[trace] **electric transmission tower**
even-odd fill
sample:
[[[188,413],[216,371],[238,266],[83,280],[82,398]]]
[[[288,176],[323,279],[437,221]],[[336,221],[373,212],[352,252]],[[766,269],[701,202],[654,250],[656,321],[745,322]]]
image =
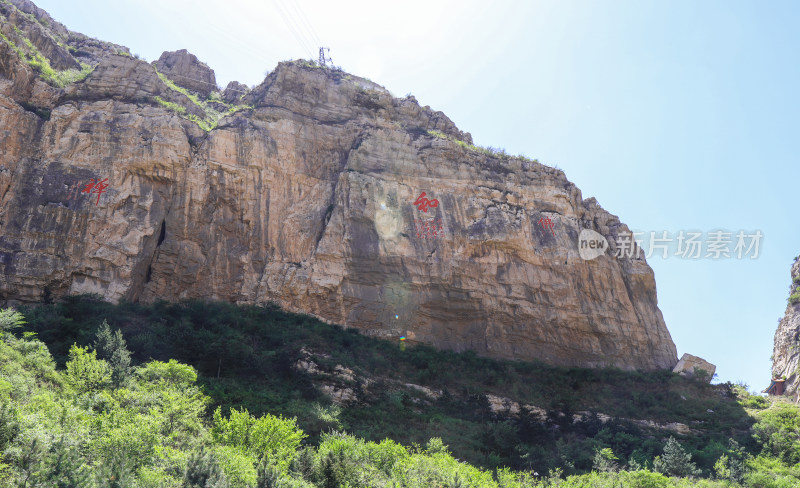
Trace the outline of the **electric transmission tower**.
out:
[[[330,51],[330,49],[325,47],[320,47],[319,50],[319,64],[322,66],[326,66],[326,62],[330,62],[331,63],[331,67],[333,67],[332,59],[328,55],[326,58],[325,51]]]

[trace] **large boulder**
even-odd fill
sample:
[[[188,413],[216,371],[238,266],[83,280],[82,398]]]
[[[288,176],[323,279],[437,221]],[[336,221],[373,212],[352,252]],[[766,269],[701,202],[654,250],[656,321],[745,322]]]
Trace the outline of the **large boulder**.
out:
[[[673,369],[673,372],[678,373],[684,376],[695,376],[701,370],[707,372],[709,381],[710,381],[714,374],[716,369],[716,366],[701,358],[687,353],[685,353],[681,358]]]
[[[204,63],[200,62],[197,57],[186,50],[182,49],[177,51],[164,51],[161,56],[154,64],[157,70],[165,75],[178,85],[207,97],[214,91],[217,90],[215,75],[214,71]]]

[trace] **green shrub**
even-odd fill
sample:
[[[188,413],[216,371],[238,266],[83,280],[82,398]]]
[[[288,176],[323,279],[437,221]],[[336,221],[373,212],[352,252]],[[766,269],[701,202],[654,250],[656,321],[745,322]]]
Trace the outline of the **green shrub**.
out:
[[[800,463],[800,409],[797,405],[780,402],[775,402],[770,408],[757,413],[758,422],[753,427],[754,436],[764,447],[764,451],[783,462],[786,466],[790,466]]]
[[[183,488],[228,488],[230,485],[215,455],[211,452],[201,450],[194,454],[189,458],[183,479]]]
[[[296,419],[286,419],[267,414],[259,418],[252,417],[246,409],[241,411],[232,408],[227,419],[222,416],[221,409],[217,408],[214,413],[213,418],[212,436],[216,442],[230,446],[241,448],[257,458],[267,456],[283,469],[288,467],[301,443],[306,436],[296,425]]]
[[[68,382],[76,391],[79,394],[101,390],[107,387],[111,384],[111,369],[106,361],[97,359],[95,351],[88,352],[88,348],[72,345],[69,356],[70,358],[66,365],[66,373]]]
[[[745,400],[743,404],[745,407],[757,409],[764,409],[768,407],[770,403],[766,398],[756,395],[752,395]]]

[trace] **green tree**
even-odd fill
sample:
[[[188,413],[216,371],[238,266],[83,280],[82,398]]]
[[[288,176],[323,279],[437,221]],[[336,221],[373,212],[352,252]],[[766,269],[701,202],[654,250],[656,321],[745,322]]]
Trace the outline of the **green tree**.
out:
[[[164,383],[171,387],[177,387],[182,388],[192,386],[197,382],[197,372],[192,366],[180,363],[173,359],[167,362],[157,361],[151,361],[138,369],[137,374],[143,381],[154,384]]]
[[[313,447],[306,447],[299,450],[291,465],[291,470],[305,480],[314,483],[318,481]]]
[[[134,477],[132,472],[131,461],[126,450],[115,450],[108,453],[102,461],[96,466],[95,483],[97,488],[129,488],[134,486]]]
[[[695,476],[700,474],[701,472],[691,460],[691,455],[685,452],[679,442],[670,436],[664,448],[662,455],[655,458],[654,463],[654,471],[672,476]]]
[[[6,448],[16,437],[20,431],[20,427],[16,415],[16,410],[11,405],[3,403],[4,404],[0,404],[0,453],[2,453]]]
[[[600,472],[612,472],[617,471],[619,467],[617,463],[618,459],[610,448],[603,448],[595,451],[595,455],[593,461],[593,469]]]
[[[103,360],[97,359],[95,351],[88,352],[87,348],[84,348],[73,344],[69,353],[69,360],[66,364],[66,375],[68,383],[80,394],[104,389],[110,384],[111,378],[111,370],[107,363]]]
[[[714,466],[714,471],[717,479],[739,483],[743,482],[748,470],[746,462],[748,458],[747,454],[734,439],[729,439],[729,444],[727,452],[721,456],[716,462]]]
[[[280,467],[285,468],[293,459],[302,441],[306,437],[302,430],[296,425],[296,419],[286,419],[267,414],[259,418],[252,417],[246,409],[239,411],[232,407],[229,418],[224,418],[221,413],[221,409],[217,408],[213,416],[213,425],[211,433],[215,441],[232,446],[241,447],[257,457],[267,456]]]
[[[463,481],[459,474],[459,473],[456,472],[451,479],[448,484],[448,488],[466,488],[467,484]]]
[[[228,488],[229,484],[216,458],[210,451],[201,450],[190,455],[183,479],[182,488]]]
[[[37,486],[43,475],[46,471],[46,449],[41,439],[35,437],[21,441],[19,448],[12,451],[13,463],[18,471],[17,480],[19,487]]]
[[[5,331],[13,329],[21,326],[26,323],[22,314],[18,312],[11,308],[8,308],[0,310],[0,331]]]
[[[69,445],[62,435],[61,439],[53,444],[50,449],[50,466],[46,475],[44,485],[56,488],[85,488],[91,486],[91,477],[88,469],[74,447]]]
[[[95,341],[93,346],[99,358],[107,361],[111,369],[111,381],[114,387],[118,388],[124,385],[129,379],[131,375],[131,354],[127,347],[121,331],[118,329],[112,332],[109,325],[105,319],[104,319],[97,332]]]
[[[779,459],[786,465],[790,466],[800,463],[800,424],[800,406],[781,402],[776,402],[773,406],[757,414],[758,421],[753,427],[754,438],[763,446],[766,452]]]
[[[263,457],[259,463],[258,470],[258,474],[256,488],[282,488],[285,484],[281,482],[280,471],[275,466],[271,465],[266,457]]]

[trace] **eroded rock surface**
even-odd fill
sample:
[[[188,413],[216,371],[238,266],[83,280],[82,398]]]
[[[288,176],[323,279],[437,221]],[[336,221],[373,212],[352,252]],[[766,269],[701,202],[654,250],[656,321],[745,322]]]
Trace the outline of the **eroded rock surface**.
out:
[[[790,299],[786,308],[784,316],[779,322],[774,338],[774,344],[772,373],[775,378],[785,377],[784,394],[797,399],[798,389],[798,366],[800,366],[800,302],[792,303]],[[796,259],[791,268],[792,283],[790,287],[790,294],[797,293],[797,289],[800,285],[800,260]],[[764,386],[769,385],[769,378],[765,378]]]
[[[243,97],[249,92],[249,88],[245,85],[236,81],[232,81],[228,83],[225,89],[222,93],[222,98],[225,102],[232,103],[238,103],[242,97]]]
[[[206,97],[213,91],[217,90],[216,80],[214,71],[205,64],[198,60],[196,56],[190,53],[185,49],[169,52],[164,52],[154,64],[158,70],[179,85]]]
[[[563,172],[533,161],[494,155],[471,146],[471,138],[442,113],[420,106],[413,97],[395,98],[379,85],[345,73],[294,62],[281,63],[261,84],[243,96],[242,105],[255,107],[222,118],[214,129],[205,132],[189,119],[201,108],[160,81],[152,66],[95,43],[96,68],[86,79],[59,90],[43,83],[23,60],[0,43],[0,304],[39,301],[46,289],[56,297],[70,293],[98,293],[112,300],[175,300],[190,297],[245,303],[277,302],[289,310],[307,313],[384,338],[400,338],[500,358],[535,359],[558,365],[643,369],[671,368],[677,363],[676,350],[657,305],[654,275],[644,259],[613,257],[615,237],[629,229],[568,181]],[[606,236],[612,249],[590,262],[579,258],[577,236],[584,227]],[[437,237],[417,235],[418,221],[438,218]],[[74,192],[94,179],[109,184],[101,195]],[[439,203],[423,212],[414,203],[422,192]],[[538,223],[548,217],[555,224],[551,230]],[[68,38],[86,45],[86,39],[69,32]]]

